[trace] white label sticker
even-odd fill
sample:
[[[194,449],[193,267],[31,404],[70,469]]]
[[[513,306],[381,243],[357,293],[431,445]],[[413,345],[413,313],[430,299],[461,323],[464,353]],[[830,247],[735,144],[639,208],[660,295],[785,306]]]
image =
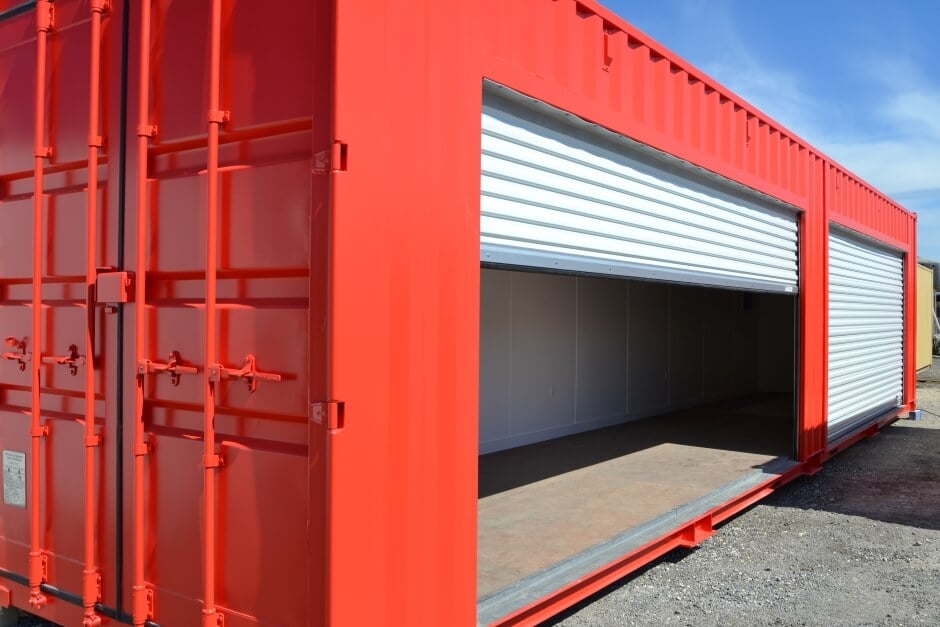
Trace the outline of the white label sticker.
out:
[[[26,504],[26,456],[23,452],[4,450],[2,455],[3,463],[3,500],[4,504],[25,508]]]

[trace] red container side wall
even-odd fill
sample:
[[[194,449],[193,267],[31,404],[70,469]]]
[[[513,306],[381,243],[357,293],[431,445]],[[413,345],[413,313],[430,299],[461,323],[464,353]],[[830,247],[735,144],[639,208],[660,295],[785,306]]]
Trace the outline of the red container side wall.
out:
[[[489,79],[803,209],[809,210],[812,180],[822,172],[810,165],[818,153],[806,142],[672,52],[593,0],[522,0],[511,4],[488,0],[484,4],[482,43],[483,76]],[[834,172],[832,184],[836,193],[830,218],[906,251],[909,245],[908,224],[912,215],[822,155]]]
[[[807,149],[779,125],[759,115],[754,109],[607,10],[592,2],[527,0],[509,3],[488,0],[484,5],[483,64],[484,77],[624,135],[803,208],[808,191],[800,160],[807,161]]]
[[[329,526],[328,619],[333,625],[470,625],[475,622],[478,384],[480,133],[482,86],[475,32],[479,7],[473,2],[404,3],[387,1],[344,0],[336,4],[334,140],[346,145],[346,164],[333,176],[330,300],[330,399],[343,403],[343,427],[330,434],[328,505]]]
[[[913,250],[913,237],[910,226],[916,221],[913,215],[889,199],[876,192],[835,164],[829,167],[830,184],[832,199],[831,220],[903,251]]]

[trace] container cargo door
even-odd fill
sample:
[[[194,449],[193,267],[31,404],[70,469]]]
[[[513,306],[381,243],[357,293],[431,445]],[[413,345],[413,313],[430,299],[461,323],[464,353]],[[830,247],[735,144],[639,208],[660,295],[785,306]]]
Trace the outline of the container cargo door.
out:
[[[511,91],[489,85],[485,92],[482,125],[481,262],[488,264],[635,277],[769,291],[796,292],[798,283],[797,260],[797,212],[708,173],[640,147],[636,143],[546,105],[524,102]]]
[[[84,0],[45,2],[0,2],[0,337],[5,339],[0,369],[0,446],[3,463],[3,499],[0,505],[0,586],[10,591],[6,601],[60,624],[82,624],[83,614],[116,615],[119,602],[120,527],[117,510],[119,488],[120,430],[117,376],[120,352],[117,309],[98,298],[98,279],[107,284],[121,263],[119,244],[120,213],[122,4]]]
[[[869,241],[833,226],[829,238],[829,330],[828,383],[828,430],[830,443],[835,442],[887,411],[899,406],[903,399],[904,313],[903,257],[898,253],[876,246]]]
[[[313,6],[305,0],[292,0],[273,8],[261,2],[160,2],[141,2],[131,25],[128,134],[132,137],[128,173],[126,247],[135,279],[134,301],[126,315],[125,424],[125,607],[144,608],[160,625],[195,625],[224,616],[224,626],[316,624],[308,613],[308,537],[309,322],[313,77]]]

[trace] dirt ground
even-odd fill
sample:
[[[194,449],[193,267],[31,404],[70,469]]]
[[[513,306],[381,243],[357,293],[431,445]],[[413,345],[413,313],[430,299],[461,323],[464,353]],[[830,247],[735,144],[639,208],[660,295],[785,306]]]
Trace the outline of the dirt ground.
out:
[[[547,624],[564,626],[675,625],[940,625],[940,360],[935,359],[933,367],[918,377],[918,405],[925,410],[924,421],[901,420],[874,437],[852,447],[826,465],[818,475],[797,480],[726,524],[697,550],[678,550],[590,599]]]

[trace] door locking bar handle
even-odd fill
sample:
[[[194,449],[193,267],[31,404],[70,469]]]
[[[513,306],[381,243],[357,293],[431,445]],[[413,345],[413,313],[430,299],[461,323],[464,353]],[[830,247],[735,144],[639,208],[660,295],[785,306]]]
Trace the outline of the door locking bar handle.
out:
[[[252,354],[247,354],[240,369],[228,368],[220,364],[214,364],[209,367],[209,380],[213,382],[218,382],[223,379],[232,378],[239,378],[244,379],[248,386],[251,394],[256,391],[258,381],[264,381],[279,382],[283,379],[280,374],[261,372],[256,369],[256,357]]]
[[[25,372],[27,364],[31,358],[31,354],[26,352],[26,340],[19,340],[12,336],[6,338],[4,343],[8,347],[14,349],[13,351],[3,352],[1,357],[4,359],[18,362],[18,369]]]
[[[46,356],[41,359],[42,363],[57,365],[64,365],[68,366],[70,376],[76,376],[79,366],[85,365],[85,357],[78,354],[78,350],[77,345],[73,344],[69,346],[69,352],[67,355],[53,356]]]
[[[183,365],[182,360],[178,351],[172,351],[169,356],[167,363],[159,363],[146,359],[138,362],[138,374],[140,375],[165,373],[170,375],[170,381],[172,385],[177,386],[180,382],[181,375],[186,374],[195,374],[199,372],[197,367]]]

